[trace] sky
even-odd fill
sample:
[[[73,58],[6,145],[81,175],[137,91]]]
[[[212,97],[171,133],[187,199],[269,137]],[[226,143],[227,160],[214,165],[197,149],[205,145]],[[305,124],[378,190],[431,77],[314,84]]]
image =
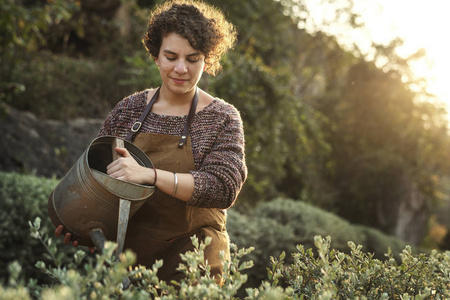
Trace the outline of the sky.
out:
[[[354,10],[361,14],[365,27],[365,31],[353,32],[346,30],[339,32],[339,26],[334,26],[329,30],[336,31],[330,33],[340,35],[344,44],[346,39],[359,41],[358,44],[363,48],[372,40],[379,43],[385,43],[398,36],[404,40],[404,45],[398,49],[398,54],[406,57],[422,48],[426,50],[426,58],[420,63],[413,65],[413,71],[419,77],[425,77],[428,82],[428,91],[434,94],[447,105],[447,108],[450,112],[450,38],[448,38],[450,29],[450,1],[446,0],[354,0]],[[335,8],[319,6],[320,0],[309,0],[306,1],[314,19],[319,20],[335,14]]]

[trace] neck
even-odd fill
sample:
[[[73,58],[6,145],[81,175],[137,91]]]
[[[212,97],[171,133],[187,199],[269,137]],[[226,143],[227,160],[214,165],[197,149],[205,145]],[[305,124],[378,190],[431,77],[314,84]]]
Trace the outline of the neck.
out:
[[[167,89],[163,85],[160,90],[160,92],[159,99],[166,103],[170,105],[177,106],[179,106],[190,105],[195,94],[197,86],[188,92],[183,94],[176,94]]]

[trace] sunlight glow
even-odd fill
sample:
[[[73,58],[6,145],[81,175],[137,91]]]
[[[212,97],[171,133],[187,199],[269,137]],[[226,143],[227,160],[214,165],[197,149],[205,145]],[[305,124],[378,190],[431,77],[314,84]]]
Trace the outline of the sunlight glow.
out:
[[[450,85],[448,80],[450,67],[450,42],[447,37],[450,26],[450,18],[448,14],[450,6],[450,1],[438,0],[354,0],[354,11],[362,15],[361,21],[365,24],[364,29],[355,31],[339,24],[329,27],[325,31],[338,37],[341,44],[346,45],[351,49],[351,45],[355,43],[363,50],[368,49],[371,40],[384,45],[397,36],[404,40],[404,45],[397,50],[400,56],[407,57],[422,48],[426,50],[426,58],[413,64],[412,69],[417,78],[425,78],[428,83],[427,91],[437,96],[439,100],[445,103],[450,111]],[[323,5],[321,0],[306,0],[307,5],[315,22],[318,26],[326,20],[330,20],[330,9],[336,9],[335,7],[331,8],[330,5]],[[310,31],[313,26],[307,24],[305,28]],[[340,1],[335,1],[339,5]]]
[[[428,82],[428,91],[436,95],[440,100],[444,102],[450,107],[450,93],[448,79],[448,71],[450,68],[450,43],[447,38],[450,27],[450,19],[448,15],[450,4],[448,1],[435,0],[424,1],[414,0],[398,0],[394,1],[386,0],[379,0],[383,8],[383,13],[390,18],[396,33],[405,40],[404,46],[400,48],[398,53],[403,56],[411,54],[421,48],[425,49],[428,61],[422,61],[413,65],[413,70],[417,76],[426,78]]]

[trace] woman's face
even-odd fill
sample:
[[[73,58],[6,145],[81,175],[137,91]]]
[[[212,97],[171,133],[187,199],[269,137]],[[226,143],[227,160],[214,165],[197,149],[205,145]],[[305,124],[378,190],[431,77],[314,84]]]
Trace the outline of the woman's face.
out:
[[[200,51],[196,50],[192,47],[187,39],[175,33],[170,33],[163,38],[158,58],[155,61],[159,69],[164,88],[176,94],[184,94],[193,90],[196,86],[201,77],[205,67],[205,57]]]

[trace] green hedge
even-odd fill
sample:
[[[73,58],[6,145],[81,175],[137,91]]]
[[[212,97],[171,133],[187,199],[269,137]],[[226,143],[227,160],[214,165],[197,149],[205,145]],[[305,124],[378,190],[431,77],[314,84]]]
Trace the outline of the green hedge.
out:
[[[229,212],[227,225],[231,241],[239,247],[256,247],[249,257],[256,265],[246,273],[249,275],[248,286],[256,285],[265,278],[270,256],[277,257],[281,252],[294,253],[298,244],[303,245],[306,249],[314,247],[314,235],[331,236],[333,243],[333,248],[343,251],[348,251],[347,242],[352,241],[357,244],[364,245],[364,250],[373,254],[379,258],[383,258],[389,247],[397,254],[405,247],[405,243],[393,237],[387,236],[376,230],[365,227],[352,225],[341,218],[303,202],[286,199],[276,199],[270,202],[261,204],[247,215],[241,214],[232,209]],[[36,277],[40,275],[33,266],[35,262],[43,259],[44,247],[29,237],[28,222],[39,216],[42,220],[42,229],[44,233],[52,237],[54,228],[49,219],[47,211],[47,204],[48,196],[57,184],[58,180],[38,177],[34,176],[0,172],[0,188],[2,207],[0,215],[0,280],[7,278],[6,266],[16,259],[23,267],[23,272],[26,278]],[[70,247],[63,247],[66,256],[70,256],[74,250]],[[293,259],[289,256],[285,259],[289,262]],[[55,240],[60,243],[59,239]]]
[[[133,73],[139,71],[136,65],[142,65],[146,64],[153,66],[147,57],[132,56],[124,60],[112,59],[95,60],[54,54],[47,52],[40,52],[27,62],[17,65],[15,69],[17,78],[25,87],[25,91],[16,94],[10,104],[19,110],[30,111],[40,118],[58,119],[62,120],[79,117],[92,118],[102,118],[124,97],[135,92],[158,84],[154,75],[157,71],[157,67],[148,67],[147,73],[139,74],[141,81],[131,80],[135,77]]]
[[[343,252],[349,252],[348,241],[363,245],[364,251],[371,253],[377,258],[383,259],[390,248],[395,255],[395,259],[399,259],[398,255],[405,247],[406,243],[397,238],[386,235],[379,231],[368,227],[353,225],[338,216],[303,202],[280,198],[269,202],[260,204],[248,215],[243,215],[233,210],[229,211],[227,226],[231,241],[241,247],[256,247],[248,257],[254,261],[255,267],[247,271],[250,285],[258,284],[266,275],[267,263],[270,257],[277,257],[281,252],[292,253],[296,251],[296,246],[300,244],[306,249],[314,248],[314,237],[318,235],[323,236],[330,236],[332,240],[332,247]],[[287,256],[286,261],[292,263],[292,257]]]
[[[44,222],[44,228],[50,228],[48,218],[42,216],[46,214],[46,202],[51,191],[57,184],[56,180],[40,178],[33,176],[22,175],[0,172],[0,199],[1,203],[0,218],[0,278],[6,278],[7,265],[14,260],[18,261],[23,267],[23,272],[26,273],[27,277],[36,275],[35,263],[38,259],[42,259],[45,249],[39,245],[38,241],[30,238],[30,232],[28,222],[38,216],[48,221]]]
[[[50,238],[54,236],[54,227],[48,216],[47,207],[48,198],[51,192],[57,184],[59,180],[38,177],[31,175],[24,175],[13,173],[8,173],[0,172],[0,272],[0,282],[6,282],[8,279],[8,273],[7,269],[8,265],[15,261],[21,265],[21,275],[26,279],[32,278],[39,279],[43,278],[42,274],[34,265],[39,260],[48,260],[46,249],[39,241],[30,237],[30,229],[29,222],[40,216],[42,220],[42,224],[41,228],[43,235]],[[71,257],[74,251],[71,247],[66,247],[62,253],[64,256]],[[53,243],[62,244],[61,239],[56,239]]]
[[[55,279],[54,283],[50,285],[25,284],[20,277],[20,265],[16,263],[10,265],[11,279],[6,287],[0,285],[0,299],[30,299],[32,294],[35,298],[49,300],[72,299],[248,299],[400,299],[448,299],[450,295],[450,252],[442,253],[433,250],[429,256],[422,254],[415,257],[408,246],[400,253],[401,260],[398,264],[391,254],[385,261],[374,259],[372,255],[361,251],[362,247],[349,242],[350,253],[347,254],[331,248],[331,238],[316,236],[314,240],[315,248],[306,250],[300,244],[293,255],[294,262],[286,265],[284,252],[277,258],[271,258],[272,265],[268,270],[267,277],[257,287],[242,288],[248,277],[241,272],[252,267],[251,261],[240,262],[253,249],[237,249],[233,244],[229,263],[224,263],[222,284],[218,285],[210,275],[208,266],[204,262],[204,251],[211,239],[201,243],[195,238],[191,238],[196,250],[182,255],[183,263],[178,267],[186,276],[181,281],[170,284],[158,279],[157,272],[164,262],[159,260],[150,268],[129,268],[135,260],[134,254],[128,251],[122,254],[119,260],[114,259],[113,254],[116,244],[108,242],[102,255],[97,255],[95,260],[83,262],[86,252],[80,250],[75,253],[71,262],[65,266],[54,259],[54,266],[39,261],[36,265],[42,272]],[[35,220],[31,233],[45,244],[50,244],[40,236],[39,220]],[[59,251],[56,247],[49,247],[49,252],[54,258]]]
[[[147,299],[161,292],[167,293],[166,299],[188,299],[205,297],[209,299],[301,299],[344,299],[359,297],[386,299],[415,297],[422,300],[434,294],[436,299],[448,298],[450,285],[450,252],[414,255],[411,249],[402,242],[370,228],[355,226],[329,213],[302,202],[285,199],[278,199],[259,205],[248,215],[242,215],[233,210],[229,212],[228,228],[233,247],[231,264],[225,268],[227,286],[219,286],[207,275],[202,275],[202,245],[198,245],[198,252],[185,254],[187,280],[177,289],[159,280],[155,274],[160,262],[150,269],[129,270],[128,266],[134,261],[134,254],[128,251],[119,262],[112,260],[113,243],[103,255],[93,255],[84,247],[75,248],[62,244],[62,239],[52,240],[54,228],[47,215],[47,197],[59,181],[34,176],[0,172],[0,187],[2,207],[0,214],[0,299],[34,298],[49,299],[100,299]],[[132,278],[133,284],[127,291],[123,289],[124,278]],[[381,261],[374,256],[386,252],[390,254]],[[364,242],[364,246],[356,246],[349,238]],[[43,222],[33,222],[30,236],[30,222],[39,216]],[[329,238],[321,239],[318,234],[329,233]],[[239,262],[244,255],[246,260],[253,260],[254,267],[250,261]]]

